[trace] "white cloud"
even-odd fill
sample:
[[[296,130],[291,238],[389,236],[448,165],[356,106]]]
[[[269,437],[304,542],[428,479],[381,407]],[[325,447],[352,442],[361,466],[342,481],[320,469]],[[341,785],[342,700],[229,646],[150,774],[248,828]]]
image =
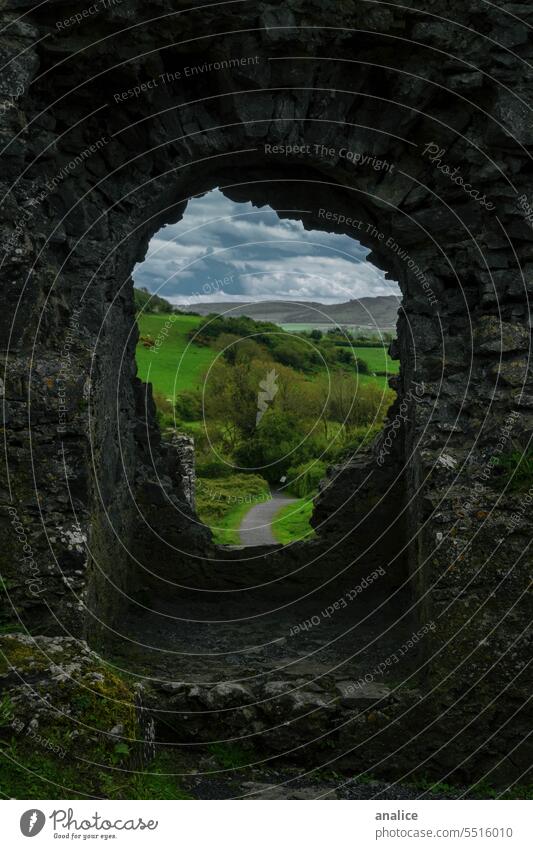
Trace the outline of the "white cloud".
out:
[[[386,280],[383,272],[364,260],[368,250],[347,236],[314,231],[305,231],[301,222],[289,219],[279,219],[276,213],[268,207],[257,209],[250,204],[237,204],[227,199],[218,190],[190,201],[183,220],[160,230],[151,241],[145,261],[136,267],[133,277],[138,285],[145,285],[152,291],[157,291],[177,303],[194,293],[205,291],[206,281],[233,275],[224,293],[218,288],[210,299],[219,300],[225,296],[235,300],[280,299],[319,300],[326,302],[335,302],[374,295],[400,295],[397,284]]]

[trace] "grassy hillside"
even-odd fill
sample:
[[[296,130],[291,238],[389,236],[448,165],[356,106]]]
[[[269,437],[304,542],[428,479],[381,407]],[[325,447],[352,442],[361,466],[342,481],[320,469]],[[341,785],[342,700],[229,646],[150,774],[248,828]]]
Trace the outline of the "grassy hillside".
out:
[[[201,377],[216,356],[216,351],[208,347],[197,346],[190,342],[187,334],[201,323],[202,318],[198,316],[174,314],[170,315],[141,314],[138,319],[141,339],[152,340],[155,347],[146,347],[141,340],[137,346],[136,356],[139,376],[143,381],[152,383],[155,391],[169,398],[175,398],[180,391],[202,389]]]
[[[384,347],[347,346],[336,335],[314,338],[311,347],[294,336],[280,337],[277,325],[252,325],[254,341],[243,350],[251,357],[250,371],[221,356],[214,367],[206,396],[202,396],[205,374],[218,355],[219,342],[250,337],[248,322],[209,322],[195,341],[195,334],[206,320],[201,316],[176,313],[140,313],[138,319],[140,338],[136,354],[139,378],[152,383],[162,429],[176,427],[195,436],[198,482],[196,505],[200,519],[212,529],[216,543],[239,544],[238,528],[246,512],[257,502],[269,496],[269,481],[275,485],[283,473],[298,478],[304,465],[320,455],[329,464],[378,428],[381,414],[392,400],[386,377],[398,371],[398,363],[390,359]],[[316,480],[311,491],[293,493],[307,496],[278,514],[272,528],[276,539],[285,544],[298,539],[309,539],[314,535],[309,523]],[[260,427],[248,428],[248,411],[256,422],[259,380],[270,365],[287,387],[285,394],[274,395],[276,406],[267,411]],[[327,422],[315,428],[315,396],[321,399],[324,392],[329,404]],[[345,427],[346,401],[351,391],[357,391],[357,414]],[[332,378],[329,390],[324,377],[324,360]],[[236,472],[228,476],[227,471],[232,465]],[[174,401],[179,397],[179,405],[174,413]],[[278,457],[291,456],[285,464]],[[264,469],[259,476],[252,469]],[[238,468],[251,470],[238,474]],[[310,355],[319,351],[319,359]],[[237,373],[240,381],[233,385]]]
[[[216,351],[208,346],[197,345],[189,339],[190,332],[201,326],[203,317],[184,314],[143,314],[138,319],[141,340],[137,348],[138,373],[140,378],[153,384],[155,392],[162,394],[166,398],[174,398],[181,390],[202,390],[202,376],[216,357]],[[390,375],[398,373],[399,363],[390,359],[384,347],[354,347],[353,352],[361,361],[366,362],[371,372],[386,372]],[[382,375],[375,376],[359,373],[359,379],[362,386],[373,382],[383,388],[387,387],[387,379]],[[146,347],[147,342],[153,342],[153,347]]]

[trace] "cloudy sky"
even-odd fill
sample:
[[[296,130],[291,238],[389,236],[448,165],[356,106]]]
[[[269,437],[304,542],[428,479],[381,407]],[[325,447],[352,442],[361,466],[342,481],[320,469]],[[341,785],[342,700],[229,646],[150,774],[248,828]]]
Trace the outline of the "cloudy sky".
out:
[[[385,279],[383,273],[365,260],[368,251],[359,242],[346,236],[304,230],[300,222],[280,219],[270,207],[254,208],[251,203],[237,204],[224,197],[217,189],[204,196],[190,201],[184,217],[179,223],[163,228],[152,239],[144,262],[136,266],[133,276],[137,286],[143,286],[177,304],[200,301],[281,299],[313,300],[330,303],[368,296],[400,294],[396,284]]]

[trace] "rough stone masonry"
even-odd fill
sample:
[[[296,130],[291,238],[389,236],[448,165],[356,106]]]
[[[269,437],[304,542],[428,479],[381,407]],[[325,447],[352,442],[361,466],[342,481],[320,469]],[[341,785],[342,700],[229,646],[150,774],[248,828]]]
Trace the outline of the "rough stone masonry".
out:
[[[266,204],[311,229],[347,233],[371,248],[370,260],[400,282],[403,298],[394,353],[402,363],[384,440],[395,430],[385,462],[377,464],[375,449],[331,471],[315,504],[320,558],[308,571],[306,545],[275,554],[276,593],[320,586],[322,576],[341,581],[343,569],[362,576],[383,563],[391,588],[407,582],[419,624],[436,623],[425,639],[418,677],[421,710],[412,704],[403,724],[413,734],[425,723],[417,754],[471,775],[491,769],[522,779],[531,761],[526,707],[530,692],[531,511],[521,510],[525,494],[491,485],[475,486],[512,414],[508,446],[526,446],[533,420],[530,299],[533,293],[533,241],[529,207],[533,202],[531,90],[526,71],[533,58],[533,8],[526,2],[405,1],[401,4],[297,0],[189,5],[178,0],[96,4],[89,11],[81,3],[7,1],[2,6],[0,107],[2,288],[0,318],[4,431],[1,544],[4,630],[21,626],[38,636],[74,635],[102,648],[132,598],[146,586],[154,603],[165,593],[169,574],[184,585],[223,587],[242,555],[216,551],[190,504],[191,472],[182,468],[179,443],[164,444],[158,432],[151,390],[137,379],[133,352],[137,340],[131,274],[159,227],[180,220],[190,197],[218,186],[232,200]],[[247,582],[251,568],[248,563],[236,579]]]

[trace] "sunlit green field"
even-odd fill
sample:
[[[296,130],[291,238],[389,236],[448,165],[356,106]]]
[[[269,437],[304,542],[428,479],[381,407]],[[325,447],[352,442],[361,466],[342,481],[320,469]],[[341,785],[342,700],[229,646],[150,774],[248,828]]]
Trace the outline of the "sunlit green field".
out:
[[[189,332],[201,323],[202,317],[189,315],[157,315],[149,314],[140,316],[138,320],[141,337],[148,337],[156,343],[155,347],[145,347],[141,341],[138,345],[136,355],[139,376],[143,381],[152,383],[155,391],[167,398],[175,398],[179,391],[201,389],[203,376],[217,355],[213,348],[194,345],[187,337]],[[391,375],[398,373],[399,364],[388,356],[386,349],[382,347],[354,347],[353,351],[356,356],[367,363],[371,372],[387,372]],[[360,374],[359,379],[362,386],[372,382],[385,389],[387,385],[387,378],[381,375],[376,376]],[[301,331],[309,325],[283,325]]]
[[[366,362],[371,372],[386,371],[391,375],[399,373],[399,362],[390,358],[385,347],[354,347],[353,350],[356,357]]]
[[[180,391],[202,389],[202,376],[216,356],[216,351],[211,348],[194,345],[187,337],[190,330],[198,326],[202,320],[200,316],[177,315],[140,315],[138,320],[140,336],[149,337],[155,342],[162,343],[156,347],[148,348],[140,341],[137,347],[136,356],[139,377],[144,381],[153,383],[154,391],[168,398],[175,398]]]

